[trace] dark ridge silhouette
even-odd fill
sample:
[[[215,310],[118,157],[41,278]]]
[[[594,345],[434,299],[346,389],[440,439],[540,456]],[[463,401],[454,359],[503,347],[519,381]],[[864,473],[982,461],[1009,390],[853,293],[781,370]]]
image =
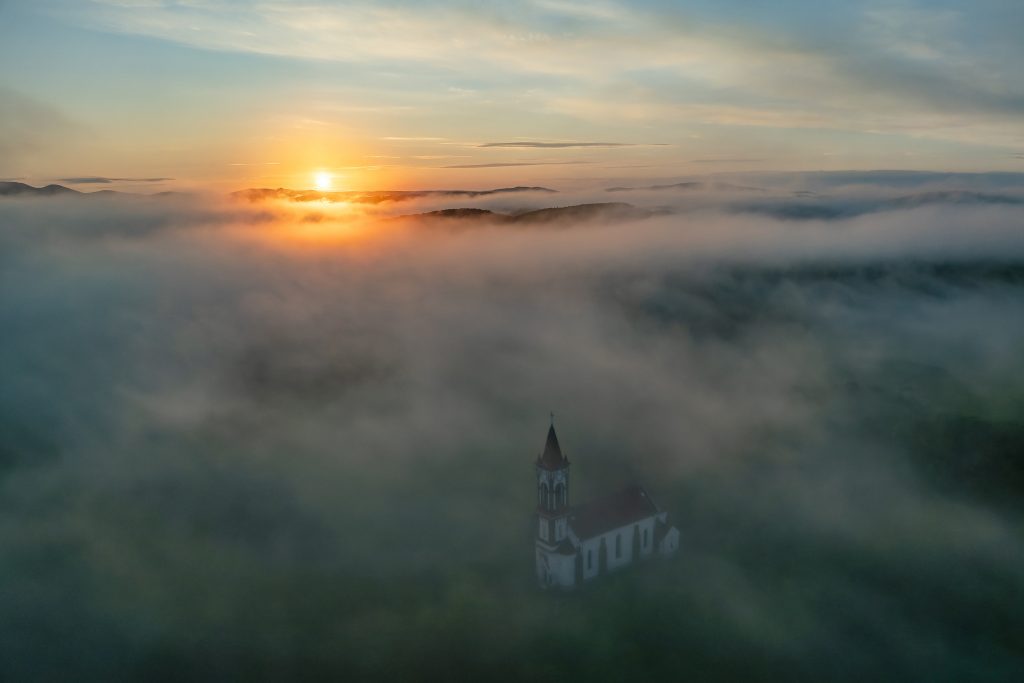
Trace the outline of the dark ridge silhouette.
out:
[[[3,181],[0,185],[0,197],[38,197],[71,196],[84,198],[97,197],[162,198],[168,198],[184,196],[189,193],[174,191],[163,191],[155,193],[146,193],[124,192],[107,189],[88,192],[84,192],[56,184],[51,184],[41,187],[35,187],[21,182]]]
[[[75,190],[60,185],[52,184],[41,187],[36,187],[20,182],[0,182],[0,196],[51,196],[63,194],[83,194]]]
[[[1024,173],[1008,171],[998,172],[956,172],[905,170],[868,170],[866,171],[822,171],[789,173],[783,172],[770,172],[760,175],[765,178],[775,177],[786,177],[806,183],[831,187],[865,185],[882,185],[887,187],[908,189],[923,185],[933,185],[938,183],[983,189],[994,185],[1019,187],[1024,185]]]
[[[616,202],[596,203],[538,209],[515,214],[504,214],[484,209],[470,208],[454,208],[397,217],[393,220],[424,220],[452,227],[467,227],[482,223],[508,225],[539,226],[561,224],[592,223],[601,223],[644,219],[658,214],[626,203]]]
[[[56,184],[51,184],[41,187],[35,187],[21,182],[0,182],[0,196],[37,197],[69,196],[86,197],[129,196],[134,197],[147,196],[163,196],[176,193],[165,192],[154,195],[146,195],[134,193],[126,193],[108,189],[91,192],[84,192]]]
[[[964,190],[946,190],[915,193],[884,199],[873,198],[863,199],[830,198],[826,196],[815,197],[812,193],[800,197],[811,201],[770,201],[736,204],[731,209],[736,212],[761,214],[784,220],[835,220],[888,211],[902,210],[942,204],[975,206],[984,205],[1024,205],[1024,197],[1008,194],[989,193]]]
[[[981,204],[1014,205],[1024,204],[1024,198],[1012,195],[959,190],[935,191],[919,193],[898,197],[882,204],[892,208],[911,208],[922,205],[939,203],[962,204]]]
[[[477,219],[484,218],[493,220],[502,219],[511,219],[512,216],[497,213],[486,209],[470,208],[454,208],[434,211],[402,217],[403,218],[409,218],[419,216],[433,218],[468,219]]]
[[[583,222],[634,220],[651,217],[654,213],[627,203],[619,202],[609,202],[607,203],[593,203],[561,207],[557,207],[535,210],[515,215],[514,222],[524,224],[537,224],[552,223],[558,221]]]
[[[518,186],[485,190],[424,190],[402,191],[393,190],[379,191],[334,191],[328,192],[313,190],[295,190],[283,188],[255,188],[238,191],[231,194],[233,198],[254,202],[276,199],[280,199],[299,202],[319,201],[364,203],[375,204],[392,201],[403,201],[428,197],[480,197],[498,194],[517,193],[558,193],[551,188]]]
[[[749,204],[743,204],[732,207],[736,213],[748,213],[762,215],[777,219],[793,221],[812,220],[837,220],[851,217],[867,212],[867,209],[861,210],[852,210],[852,207],[793,202],[762,202]]]
[[[699,189],[703,189],[707,187],[706,183],[694,181],[683,182],[672,184],[644,186],[640,187],[619,186],[615,187],[607,188],[605,192],[619,192],[649,190],[661,190],[678,189],[682,190]]]

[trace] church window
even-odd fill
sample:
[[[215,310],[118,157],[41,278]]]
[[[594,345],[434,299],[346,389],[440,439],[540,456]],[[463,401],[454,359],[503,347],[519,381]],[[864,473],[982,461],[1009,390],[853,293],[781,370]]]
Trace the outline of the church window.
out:
[[[587,568],[588,570],[592,569],[592,550],[588,550],[587,553]]]
[[[643,546],[645,549],[648,545],[648,530],[645,528],[643,531]]]
[[[616,558],[621,558],[621,534],[617,534],[616,537],[615,548]]]

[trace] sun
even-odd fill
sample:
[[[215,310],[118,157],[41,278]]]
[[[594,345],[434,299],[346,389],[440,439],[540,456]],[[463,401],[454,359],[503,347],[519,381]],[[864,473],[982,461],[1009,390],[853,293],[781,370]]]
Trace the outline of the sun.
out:
[[[333,177],[331,173],[324,171],[319,171],[314,173],[314,180],[317,191],[326,191],[331,189],[333,181]]]

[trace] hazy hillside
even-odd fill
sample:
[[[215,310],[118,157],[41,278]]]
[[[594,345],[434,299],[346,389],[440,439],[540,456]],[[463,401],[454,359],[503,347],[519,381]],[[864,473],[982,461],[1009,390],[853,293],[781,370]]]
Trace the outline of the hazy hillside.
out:
[[[20,182],[9,182],[0,182],[0,196],[51,196],[65,194],[82,194],[77,191],[57,184],[52,184],[42,187],[36,187]]]
[[[366,192],[362,191],[330,191],[257,188],[243,190],[232,193],[235,198],[251,202],[256,202],[274,199],[301,202],[323,201],[336,202],[349,202],[375,204],[385,202],[407,201],[429,197],[485,197],[503,194],[528,193],[538,193],[555,194],[555,190],[542,187],[509,187],[486,190],[423,190],[403,191],[391,190]]]
[[[556,225],[569,226],[581,223],[605,223],[629,220],[640,220],[656,214],[652,212],[626,203],[595,203],[539,209],[510,214],[500,213],[480,208],[464,208],[446,209],[418,214],[400,216],[395,220],[466,226],[475,223],[527,226],[552,226]]]

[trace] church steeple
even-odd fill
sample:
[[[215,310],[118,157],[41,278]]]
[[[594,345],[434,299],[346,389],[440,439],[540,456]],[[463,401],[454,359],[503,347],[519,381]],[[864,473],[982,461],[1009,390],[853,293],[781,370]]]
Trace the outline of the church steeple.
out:
[[[569,521],[572,510],[570,503],[570,462],[561,449],[556,433],[552,414],[543,452],[536,459],[535,470],[537,486],[537,534],[535,540],[538,578],[543,585],[551,585],[554,576],[562,572],[565,562],[572,562],[578,569],[580,560],[569,536]]]
[[[588,580],[656,555],[669,555],[678,548],[679,531],[668,522],[667,514],[658,509],[643,488],[633,486],[607,498],[582,506],[572,507],[570,500],[570,463],[560,446],[552,417],[543,450],[536,456],[535,467],[537,503],[534,548],[537,577],[541,587],[573,588]]]
[[[570,504],[569,499],[569,476],[570,462],[561,450],[552,420],[547,435],[544,450],[538,457],[536,463],[538,498],[538,512],[544,517],[562,517],[568,514]],[[557,540],[561,540],[562,535],[559,528],[551,534]]]
[[[556,470],[566,468],[569,464],[568,460],[562,453],[557,437],[554,426],[552,421],[548,431],[544,450],[537,463],[539,467],[549,470]]]

